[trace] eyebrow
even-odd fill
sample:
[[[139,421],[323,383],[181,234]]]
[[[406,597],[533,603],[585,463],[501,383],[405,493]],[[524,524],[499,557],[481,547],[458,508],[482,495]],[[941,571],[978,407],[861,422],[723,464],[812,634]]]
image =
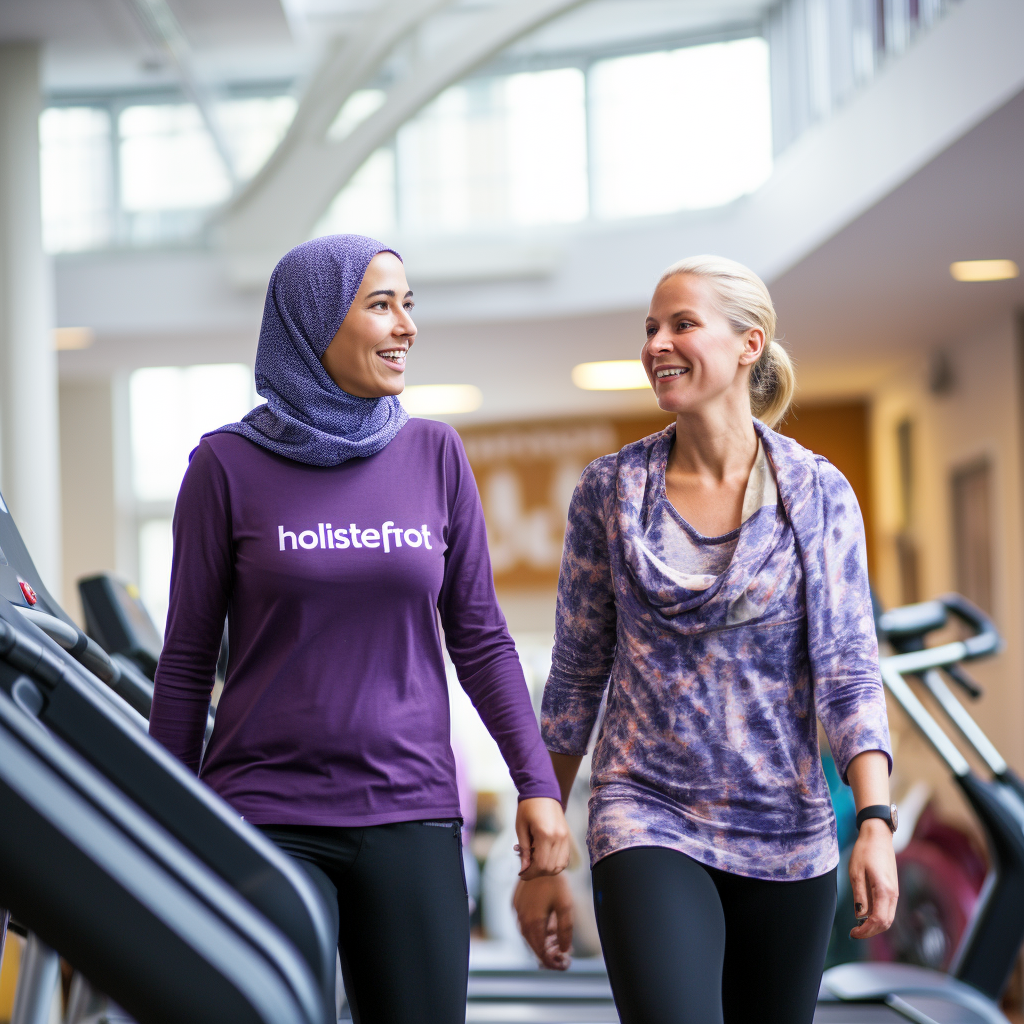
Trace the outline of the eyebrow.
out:
[[[669,319],[673,319],[686,316],[685,317],[695,318],[699,315],[695,311],[688,309],[683,309],[670,314]],[[648,321],[657,319],[649,315],[648,315],[646,319]]]
[[[379,295],[385,295],[394,299],[396,292],[391,289],[381,289],[368,293],[367,297],[371,297]],[[411,288],[403,297],[407,298],[413,295]]]

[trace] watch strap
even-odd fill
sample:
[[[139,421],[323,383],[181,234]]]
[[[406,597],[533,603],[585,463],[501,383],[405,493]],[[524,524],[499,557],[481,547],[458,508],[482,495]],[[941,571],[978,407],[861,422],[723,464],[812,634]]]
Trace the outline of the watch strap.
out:
[[[892,819],[891,805],[871,805],[864,808],[857,813],[856,820],[857,829],[859,830],[864,821],[873,818],[879,818],[885,821],[888,825],[891,831],[895,831],[894,823]]]

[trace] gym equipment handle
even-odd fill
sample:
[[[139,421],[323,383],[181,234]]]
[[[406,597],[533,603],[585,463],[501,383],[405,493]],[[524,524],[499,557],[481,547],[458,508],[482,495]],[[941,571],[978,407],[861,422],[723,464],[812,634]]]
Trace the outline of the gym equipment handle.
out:
[[[42,631],[94,674],[113,689],[117,690],[121,675],[119,667],[112,661],[105,651],[82,631],[58,618],[35,609],[12,606],[17,608],[22,616]]]
[[[969,695],[973,699],[977,699],[984,695],[984,689],[974,680],[957,664],[952,664],[943,667],[943,671]]]
[[[955,616],[975,631],[975,635],[963,641],[967,652],[966,659],[981,657],[998,652],[1002,646],[1001,639],[992,620],[978,607],[958,593],[949,593],[939,598],[940,602]]]

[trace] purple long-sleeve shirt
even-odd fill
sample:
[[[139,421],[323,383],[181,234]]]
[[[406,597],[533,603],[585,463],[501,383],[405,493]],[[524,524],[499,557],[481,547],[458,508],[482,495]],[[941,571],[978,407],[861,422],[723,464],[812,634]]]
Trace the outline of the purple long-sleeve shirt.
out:
[[[522,798],[560,795],[536,722],[518,657],[495,597],[483,516],[474,479],[458,434],[447,425],[414,418],[377,454],[324,469],[289,460],[232,433],[204,438],[191,459],[175,508],[173,568],[165,643],[158,668],[149,732],[189,766],[197,769],[225,614],[229,619],[230,658],[213,734],[203,759],[201,778],[256,824],[362,825],[460,815],[450,731],[449,706],[438,619],[460,680],[500,748]]]
[[[634,845],[670,847],[727,872],[768,879],[799,879],[823,875],[839,861],[835,821],[819,755],[816,721],[821,720],[841,776],[858,753],[876,750],[891,754],[867,574],[863,525],[855,496],[845,478],[826,461],[755,422],[776,479],[780,503],[761,506],[737,531],[735,550],[710,587],[689,590],[665,561],[667,527],[677,515],[665,495],[665,473],[675,425],[589,465],[572,500],[559,583],[555,646],[543,703],[542,728],[549,750],[570,755],[584,754],[607,688],[607,708],[593,757],[588,843],[593,861]]]

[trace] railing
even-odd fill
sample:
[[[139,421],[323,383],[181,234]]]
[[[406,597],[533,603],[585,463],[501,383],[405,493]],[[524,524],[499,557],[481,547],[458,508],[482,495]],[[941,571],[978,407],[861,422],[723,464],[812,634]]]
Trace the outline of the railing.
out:
[[[778,155],[817,122],[822,121],[872,79],[881,67],[908,48],[919,34],[938,22],[958,0],[783,0],[769,11],[766,28],[772,60],[772,106],[774,154]]]

